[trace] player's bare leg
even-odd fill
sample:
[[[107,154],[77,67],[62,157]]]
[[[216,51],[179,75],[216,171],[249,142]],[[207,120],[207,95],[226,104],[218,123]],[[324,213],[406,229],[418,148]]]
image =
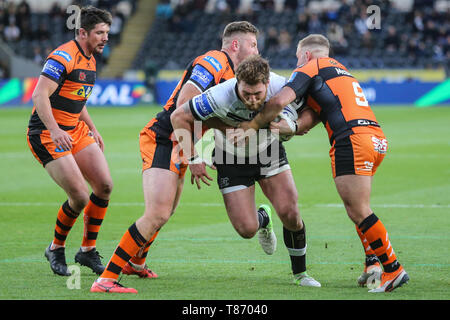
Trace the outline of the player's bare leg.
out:
[[[89,189],[79,168],[73,156],[71,154],[52,161],[47,164],[45,168],[54,181],[65,191],[68,197],[68,201],[71,208],[76,212],[81,212],[89,201]]]
[[[370,206],[370,200],[372,180],[372,176],[352,175],[343,175],[335,178],[335,182],[337,190],[342,200],[349,217],[357,226],[372,213]]]
[[[153,271],[149,269],[146,263],[147,254],[152,244],[160,231],[156,231],[150,240],[146,244],[125,266],[122,271],[123,274],[132,275],[137,275],[142,278],[158,278],[158,275]],[[178,205],[181,195],[184,184],[184,178],[180,178],[182,179],[178,179],[177,185],[177,189],[171,215],[173,215]]]
[[[255,194],[255,187],[254,185],[247,188],[223,194],[223,197],[227,213],[232,224],[235,229],[240,236],[246,239],[253,238],[259,228],[259,222],[254,198]]]
[[[99,275],[104,271],[104,267],[100,259],[100,255],[96,249],[96,240],[106,213],[113,186],[113,184],[107,162],[103,153],[97,144],[91,144],[73,155],[84,177],[88,182],[92,188],[92,192],[90,196],[90,200],[84,211],[84,232],[81,247],[75,257],[75,261],[90,268]]]
[[[143,171],[143,186],[145,205],[145,210],[143,216],[136,221],[136,225],[139,231],[146,239],[150,239],[169,219],[173,211],[179,185],[178,182],[179,178],[178,174],[165,169],[155,168],[151,168]]]
[[[298,231],[303,229],[303,224],[298,207],[298,195],[294,180],[292,176],[291,170],[286,170],[276,175],[260,180],[259,183],[264,194],[269,199],[283,224],[286,229],[293,231]]]
[[[68,197],[67,205],[70,212],[71,210],[71,218],[74,220],[69,222],[71,223],[65,225],[65,229],[72,226],[79,214],[87,204],[89,200],[89,190],[84,178],[73,156],[71,154],[52,161],[47,164],[45,168],[54,181],[65,191]],[[56,241],[51,245],[50,249],[52,250],[65,246],[62,242],[55,243]],[[69,230],[65,230],[64,236],[67,236]]]
[[[143,185],[145,204],[145,210],[143,215],[132,225],[129,228],[122,237],[105,270],[97,280],[92,284],[91,291],[96,292],[110,292],[109,287],[114,288],[117,284],[117,280],[122,270],[132,257],[136,255],[162,226],[167,222],[171,215],[178,187],[178,174],[165,169],[155,168],[151,168],[143,171]],[[131,288],[127,288],[128,292],[138,292]],[[102,287],[107,286],[108,288]]]
[[[237,190],[230,192],[223,191],[222,189],[225,206],[231,223],[240,236],[246,239],[253,238],[258,231],[258,239],[261,246],[265,253],[269,255],[273,254],[276,249],[277,240],[274,231],[273,233],[271,210],[268,205],[262,205],[257,209],[255,205],[255,186],[253,185],[249,187],[243,186]]]
[[[265,195],[269,199],[283,224],[283,230],[284,242],[288,250],[290,256],[292,269],[294,276],[294,283],[301,286],[321,287],[320,283],[311,277],[306,272],[306,239],[305,228],[298,207],[298,195],[294,180],[292,176],[291,170],[286,170],[271,177],[259,180],[259,183]]]
[[[104,154],[96,144],[91,144],[74,155],[74,157],[83,175],[88,182],[95,194],[102,199],[109,200],[113,187],[113,183],[108,165]]]
[[[52,161],[47,164],[45,168],[53,180],[66,192],[68,199],[61,207],[58,212],[57,221],[55,228],[55,236],[50,246],[45,251],[45,256],[50,263],[50,266],[53,272],[59,275],[66,276],[71,275],[68,271],[65,256],[65,240],[80,213],[89,201],[89,189],[80,170],[77,165],[73,156],[70,154]]]
[[[375,285],[371,284],[373,287],[371,292],[389,292],[401,286],[409,280],[408,275],[398,261],[391,244],[385,227],[373,212],[370,207],[370,197],[372,180],[372,176],[346,175],[335,177],[336,188],[344,203],[344,205],[351,220],[355,223],[374,252],[383,266],[383,273],[381,279],[375,279]]]

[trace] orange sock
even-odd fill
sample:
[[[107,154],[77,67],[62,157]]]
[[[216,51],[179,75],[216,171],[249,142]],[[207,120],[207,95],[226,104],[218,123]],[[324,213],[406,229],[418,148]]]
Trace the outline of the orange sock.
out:
[[[130,259],[130,262],[137,265],[142,265],[144,264],[150,247],[157,236],[159,232],[159,229],[146,244],[139,250],[137,254]]]
[[[95,247],[96,245],[97,236],[106,213],[109,201],[102,199],[98,198],[94,193],[91,193],[89,202],[84,211],[84,232],[81,247]]]
[[[60,208],[58,212],[56,224],[54,234],[53,244],[64,246],[67,236],[79,215],[79,213],[74,212],[72,208],[71,209],[67,200]]]
[[[383,266],[385,272],[393,272],[397,270],[400,266],[396,256],[390,242],[387,231],[382,223],[374,213],[373,213],[368,217],[359,225],[359,229],[360,229],[363,235],[367,240],[371,248],[376,255]]]
[[[121,239],[119,244],[105,269],[105,270],[99,278],[117,279],[120,273],[127,262],[144,246],[147,241],[139,232],[137,228],[135,222],[125,233]]]

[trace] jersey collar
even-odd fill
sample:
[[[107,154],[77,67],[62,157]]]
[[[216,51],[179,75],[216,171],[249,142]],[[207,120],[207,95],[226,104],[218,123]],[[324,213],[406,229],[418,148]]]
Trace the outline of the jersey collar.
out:
[[[72,40],[75,42],[78,48],[81,53],[86,59],[91,60],[89,59],[93,56],[91,55],[90,57],[86,56],[86,55],[83,50],[82,48],[76,39]]]
[[[228,60],[230,66],[234,74],[234,71],[235,73],[234,66],[233,62],[230,57],[225,51],[220,51],[223,52],[225,54]]]

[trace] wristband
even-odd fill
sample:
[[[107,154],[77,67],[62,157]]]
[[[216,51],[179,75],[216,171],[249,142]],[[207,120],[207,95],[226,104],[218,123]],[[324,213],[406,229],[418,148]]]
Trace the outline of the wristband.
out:
[[[188,160],[188,163],[189,165],[194,164],[201,164],[203,161],[204,160],[197,155],[196,155],[192,157]]]

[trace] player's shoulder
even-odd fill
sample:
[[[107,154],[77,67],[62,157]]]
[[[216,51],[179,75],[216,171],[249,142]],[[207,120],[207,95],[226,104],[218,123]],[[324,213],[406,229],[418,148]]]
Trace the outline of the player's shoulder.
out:
[[[237,82],[236,78],[231,78],[212,87],[208,90],[208,95],[212,96],[215,99],[219,101],[227,102],[231,103],[232,101],[231,100],[235,99],[236,86]]]
[[[287,80],[285,77],[280,75],[276,73],[271,71],[270,73],[269,92],[268,92],[270,96],[276,93],[286,84]]]
[[[335,59],[330,57],[323,57],[321,58],[315,59],[319,69],[321,69],[329,67],[336,67],[342,69],[347,70],[345,66]]]
[[[76,55],[79,50],[76,44],[73,40],[70,41],[65,43],[59,46],[50,53],[48,57],[49,58],[56,60],[64,64],[67,64],[72,62]]]
[[[288,80],[283,76],[278,74],[272,71],[270,73],[270,82],[283,83],[283,84]]]
[[[311,78],[318,74],[319,70],[318,63],[318,59],[313,59],[303,64],[296,67],[292,73],[290,78],[289,78],[288,82],[292,82],[292,81],[298,74],[302,75],[304,74]]]
[[[227,67],[228,63],[228,59],[227,55],[223,52],[218,50],[211,50],[200,56],[196,59],[196,64],[201,64],[208,69],[213,72],[219,72]]]

